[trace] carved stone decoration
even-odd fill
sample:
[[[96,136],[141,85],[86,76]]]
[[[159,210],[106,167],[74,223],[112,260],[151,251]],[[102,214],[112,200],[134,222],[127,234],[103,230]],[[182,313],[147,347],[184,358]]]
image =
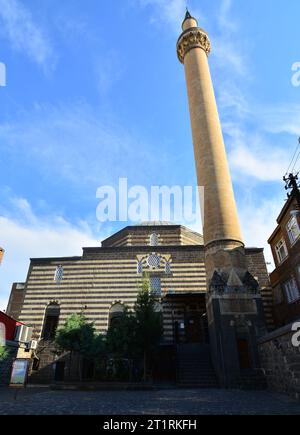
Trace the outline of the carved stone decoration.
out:
[[[229,275],[226,287],[226,291],[225,292],[229,294],[232,293],[240,293],[244,292],[243,284],[234,268],[232,268]]]
[[[252,293],[255,294],[259,293],[259,284],[257,281],[250,272],[246,272],[246,273],[243,279],[243,284],[245,288],[246,292]]]
[[[209,287],[209,292],[211,293],[215,293],[220,294],[224,293],[225,287],[226,287],[226,283],[218,272],[215,271],[211,280]]]
[[[177,43],[177,54],[180,62],[184,64],[184,59],[187,52],[194,48],[200,48],[205,51],[208,56],[211,50],[211,44],[208,36],[202,29],[198,28],[193,28],[185,32],[181,35]]]

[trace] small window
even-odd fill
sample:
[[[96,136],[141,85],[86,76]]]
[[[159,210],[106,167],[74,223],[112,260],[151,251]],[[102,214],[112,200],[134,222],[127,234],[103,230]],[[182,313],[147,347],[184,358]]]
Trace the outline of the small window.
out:
[[[57,267],[55,273],[54,277],[54,281],[57,283],[60,283],[62,281],[64,274],[64,270],[62,266],[61,265]]]
[[[171,264],[170,262],[166,262],[165,267],[165,273],[169,275],[172,273]]]
[[[143,265],[142,261],[138,261],[137,264],[137,274],[141,275],[142,273],[143,275]]]
[[[279,262],[281,263],[287,258],[288,254],[288,253],[285,241],[282,238],[277,244],[275,247],[275,248]]]
[[[291,244],[294,244],[298,239],[300,235],[300,229],[298,224],[297,219],[294,215],[289,221],[286,227],[289,238]]]
[[[296,282],[295,278],[292,278],[284,284],[284,288],[287,296],[288,303],[291,304],[299,300],[300,298],[300,294],[299,289]]]
[[[161,281],[160,277],[156,276],[152,276],[151,278],[150,276],[150,286],[151,292],[154,296],[159,297],[161,296]]]
[[[158,246],[159,242],[159,238],[157,234],[156,233],[152,233],[150,237],[150,246]]]

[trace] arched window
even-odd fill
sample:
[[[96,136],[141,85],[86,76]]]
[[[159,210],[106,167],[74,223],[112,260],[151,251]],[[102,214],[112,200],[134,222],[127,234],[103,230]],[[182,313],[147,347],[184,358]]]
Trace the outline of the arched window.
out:
[[[143,263],[142,261],[138,261],[137,264],[137,274],[141,275],[142,273],[143,275]]]
[[[123,305],[120,303],[115,303],[111,308],[109,312],[109,327],[114,327],[120,320],[123,317],[125,309]]]
[[[158,246],[159,242],[159,238],[157,234],[156,233],[152,233],[150,236],[150,246]]]
[[[168,261],[165,263],[165,273],[169,275],[172,273],[171,263]]]
[[[64,270],[62,266],[63,265],[58,265],[60,266],[57,266],[54,277],[54,279],[58,284],[62,281],[64,274]]]
[[[60,307],[58,303],[50,303],[46,309],[42,337],[45,340],[54,340],[59,321],[60,311]]]
[[[151,276],[150,279],[150,289],[153,296],[157,297],[161,297],[161,278],[158,276]]]

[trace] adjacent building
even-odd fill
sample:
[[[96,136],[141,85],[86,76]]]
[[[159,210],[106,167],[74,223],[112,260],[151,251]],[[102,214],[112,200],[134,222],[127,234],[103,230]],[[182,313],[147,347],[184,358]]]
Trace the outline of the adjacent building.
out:
[[[11,317],[4,312],[0,311],[0,345],[5,346],[8,352],[8,356],[4,361],[0,361],[0,385],[5,385],[9,384],[12,364],[15,358],[20,357],[25,355],[26,358],[31,357],[31,356],[28,344],[30,343],[32,330],[23,323]]]
[[[5,251],[4,249],[0,247],[0,266],[1,264],[2,263]]]
[[[20,316],[25,294],[25,284],[23,283],[14,283],[12,287],[8,304],[6,312],[13,318],[18,319]]]
[[[271,247],[275,265],[275,269],[270,276],[273,293],[273,304],[274,320],[277,327],[283,326],[300,319],[300,212],[296,193],[293,193],[289,198],[283,208],[277,220],[278,225],[268,241]]]

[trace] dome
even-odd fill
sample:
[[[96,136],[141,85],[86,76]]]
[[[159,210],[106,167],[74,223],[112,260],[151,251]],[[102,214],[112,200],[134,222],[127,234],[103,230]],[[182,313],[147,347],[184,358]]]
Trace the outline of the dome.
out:
[[[172,226],[177,225],[166,221],[145,221],[147,222],[142,222],[137,226]]]

